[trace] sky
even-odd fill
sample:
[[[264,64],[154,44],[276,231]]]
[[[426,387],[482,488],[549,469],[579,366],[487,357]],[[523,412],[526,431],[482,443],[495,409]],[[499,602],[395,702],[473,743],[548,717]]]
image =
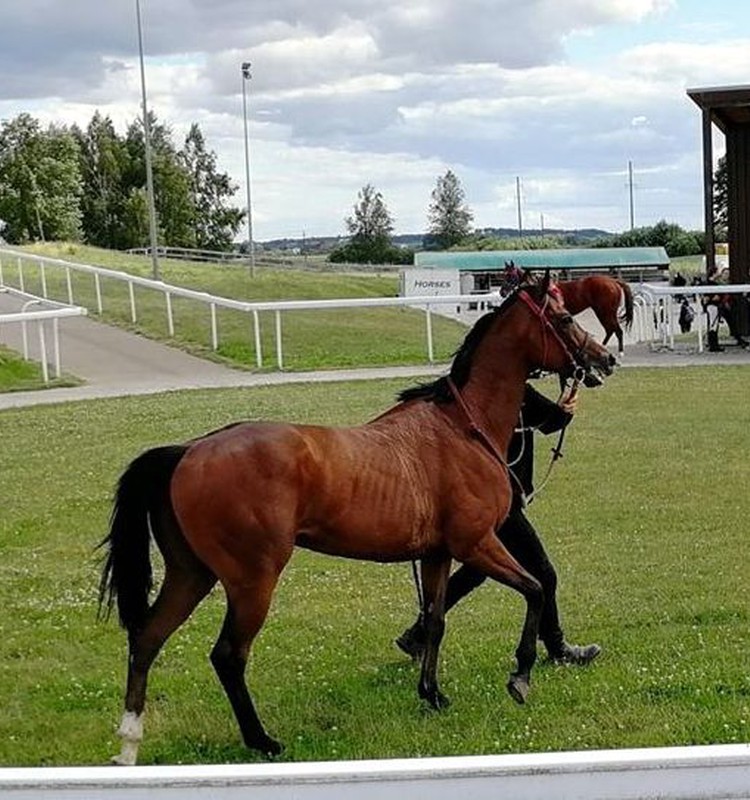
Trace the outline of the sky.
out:
[[[381,192],[399,233],[420,233],[427,229],[427,211],[437,178],[450,169],[460,178],[476,227],[518,227],[519,197],[522,228],[600,228],[618,233],[631,227],[628,164],[632,163],[633,222],[638,227],[666,219],[690,229],[703,228],[700,110],[686,95],[687,88],[750,84],[750,3],[742,0],[351,0],[141,0],[148,105],[181,145],[191,123],[198,122],[221,167],[240,186],[233,203],[246,206],[241,62],[250,61],[252,76],[245,84],[248,113],[253,232],[256,240],[342,235],[360,189],[368,182]],[[87,124],[96,110],[111,117],[120,133],[142,112],[135,0],[2,0],[0,43],[0,123],[26,111],[44,123]],[[723,153],[723,136],[715,133],[715,154]]]

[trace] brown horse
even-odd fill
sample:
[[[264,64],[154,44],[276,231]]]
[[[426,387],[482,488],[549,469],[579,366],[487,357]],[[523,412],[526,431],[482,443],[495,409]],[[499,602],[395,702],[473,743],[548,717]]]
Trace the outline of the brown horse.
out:
[[[605,331],[604,346],[614,333],[617,338],[619,356],[624,355],[622,322],[628,330],[633,323],[633,295],[629,284],[623,280],[603,275],[594,275],[575,280],[561,281],[558,285],[566,307],[571,314],[575,315],[588,308],[592,309]]]
[[[605,332],[604,346],[614,333],[617,338],[619,356],[623,356],[624,348],[622,322],[628,330],[633,323],[633,298],[632,291],[628,283],[620,279],[602,275],[594,275],[578,279],[561,281],[557,285],[562,293],[564,303],[568,311],[575,315],[591,307]],[[513,261],[505,262],[505,269],[501,279],[501,294],[505,294],[515,289],[525,278],[527,273],[515,265]]]
[[[122,750],[115,763],[134,764],[142,732],[148,670],[163,644],[219,580],[227,597],[227,614],[210,658],[233,708],[246,746],[273,756],[282,748],[263,728],[245,683],[244,674],[250,648],[266,617],[276,583],[296,546],[337,556],[380,561],[421,560],[428,639],[418,686],[419,695],[437,709],[447,704],[436,683],[438,650],[444,627],[444,592],[453,558],[522,593],[527,603],[526,617],[508,690],[521,703],[528,691],[543,598],[540,584],[512,558],[494,534],[508,512],[511,498],[506,451],[520,411],[526,377],[535,367],[565,373],[589,368],[610,375],[615,360],[574,322],[546,279],[524,285],[499,308],[483,316],[470,331],[452,363],[449,375],[369,423],[351,429],[263,422],[237,423],[184,444],[150,449],[134,460],[120,477],[106,546],[108,551],[100,586],[100,604],[109,609],[116,598],[120,620],[129,638],[128,680],[121,726]],[[148,546],[152,536],[164,559],[164,579],[154,604],[148,606],[152,577]]]

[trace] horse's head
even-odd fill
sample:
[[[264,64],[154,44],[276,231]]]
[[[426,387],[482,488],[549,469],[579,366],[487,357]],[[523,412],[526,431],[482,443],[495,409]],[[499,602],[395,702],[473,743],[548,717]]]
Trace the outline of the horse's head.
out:
[[[547,272],[543,279],[525,278],[518,290],[518,300],[538,319],[538,324],[531,326],[531,347],[533,367],[556,372],[565,377],[576,376],[588,386],[596,386],[602,383],[600,375],[610,375],[616,362],[614,357],[579,325],[565,307],[561,293]]]
[[[525,272],[515,265],[513,260],[504,262],[504,271],[501,278],[500,289],[500,295],[506,296],[515,290],[524,280],[526,276]]]

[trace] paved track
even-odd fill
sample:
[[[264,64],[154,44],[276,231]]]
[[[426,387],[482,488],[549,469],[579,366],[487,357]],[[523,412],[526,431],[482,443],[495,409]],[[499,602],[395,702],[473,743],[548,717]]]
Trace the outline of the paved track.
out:
[[[395,377],[409,379],[416,376],[440,374],[447,365],[424,365],[295,373],[255,373],[232,369],[87,318],[81,317],[60,320],[61,348],[63,370],[84,380],[86,385],[78,387],[0,394],[0,409],[95,398],[154,393],[184,389],[271,385],[306,382],[324,382]],[[732,346],[720,354],[684,352],[654,352],[646,345],[626,345],[624,366],[668,367],[713,364],[750,364],[750,353]],[[22,350],[20,324],[0,324],[0,343]],[[0,291],[0,314],[20,310],[21,301]],[[37,357],[38,346],[34,322],[28,330],[32,357]],[[581,322],[597,336],[601,330],[594,318],[581,315]]]

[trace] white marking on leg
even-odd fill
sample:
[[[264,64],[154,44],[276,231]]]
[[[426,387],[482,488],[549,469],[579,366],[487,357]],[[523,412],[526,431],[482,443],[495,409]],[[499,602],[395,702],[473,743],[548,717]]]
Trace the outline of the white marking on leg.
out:
[[[140,743],[143,737],[143,715],[130,711],[124,712],[117,734],[121,737],[122,741],[121,750],[120,754],[112,758],[112,763],[124,766],[132,766],[136,764],[138,749]]]

